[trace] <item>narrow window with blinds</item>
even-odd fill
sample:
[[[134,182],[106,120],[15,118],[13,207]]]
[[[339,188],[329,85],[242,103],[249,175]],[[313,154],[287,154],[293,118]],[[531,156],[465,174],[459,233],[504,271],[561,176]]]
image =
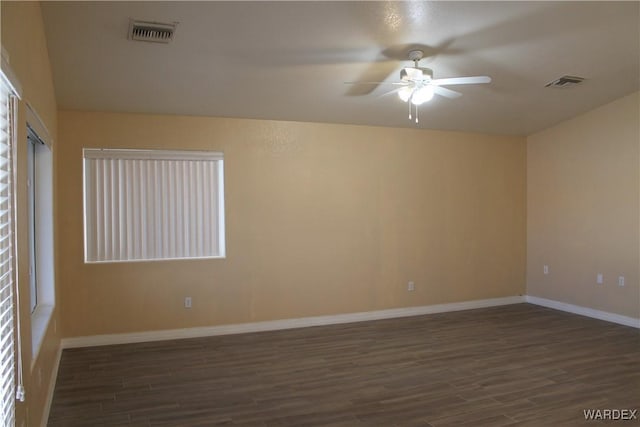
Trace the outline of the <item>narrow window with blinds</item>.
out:
[[[84,189],[85,263],[207,258],[221,258],[225,256],[223,168],[223,154],[216,152],[106,149],[83,149]]]
[[[15,101],[9,88],[0,77],[0,382],[0,418],[5,426],[13,426],[15,421],[15,397],[22,399],[22,391],[18,390],[18,396],[16,392],[16,371],[21,376],[21,369],[16,370],[15,361],[16,346],[14,324],[15,320],[14,291],[15,282],[14,265],[13,194],[13,163],[12,154]]]

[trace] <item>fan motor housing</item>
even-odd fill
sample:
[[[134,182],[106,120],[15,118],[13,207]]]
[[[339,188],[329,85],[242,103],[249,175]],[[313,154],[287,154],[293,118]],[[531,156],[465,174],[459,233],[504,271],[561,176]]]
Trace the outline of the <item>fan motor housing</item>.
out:
[[[400,77],[402,81],[428,80],[433,79],[433,70],[429,68],[417,67],[404,67],[400,72]],[[419,78],[416,77],[419,76]]]

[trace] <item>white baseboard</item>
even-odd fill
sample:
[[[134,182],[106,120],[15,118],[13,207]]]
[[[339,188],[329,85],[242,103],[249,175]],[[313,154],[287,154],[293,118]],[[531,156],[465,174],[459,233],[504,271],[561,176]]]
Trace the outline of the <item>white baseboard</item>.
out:
[[[442,304],[332,315],[277,320],[214,326],[129,333],[75,337],[62,339],[61,349],[145,342],[235,334],[278,330],[347,323],[405,317],[482,308],[521,303],[525,302],[550,308],[633,327],[640,328],[640,319],[630,317],[533,296],[513,296],[507,297]]]
[[[553,300],[531,296],[525,296],[525,302],[554,309],[598,319],[636,328],[640,328],[640,319],[599,310],[575,305]]]
[[[44,406],[41,424],[42,427],[46,427],[47,425],[51,407],[55,389],[62,352],[63,347],[60,345],[57,351],[49,382],[49,386],[47,391],[47,395],[45,399],[45,406]]]
[[[268,331],[355,322],[404,317],[481,308],[522,303],[526,301],[524,296],[507,297],[442,304],[342,314],[257,322],[216,326],[131,333],[76,337],[62,339],[61,348],[71,348],[133,343],[213,336]]]

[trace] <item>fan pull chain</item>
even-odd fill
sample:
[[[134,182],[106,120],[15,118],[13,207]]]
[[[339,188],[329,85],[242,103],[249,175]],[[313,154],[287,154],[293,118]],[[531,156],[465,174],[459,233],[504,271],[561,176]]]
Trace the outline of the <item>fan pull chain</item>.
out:
[[[411,112],[412,107],[412,103],[410,102],[408,102],[409,108],[409,120],[413,119],[412,118],[412,110]]]
[[[415,116],[416,114],[415,123],[417,124],[419,123],[418,114],[418,107],[416,104],[416,109]]]

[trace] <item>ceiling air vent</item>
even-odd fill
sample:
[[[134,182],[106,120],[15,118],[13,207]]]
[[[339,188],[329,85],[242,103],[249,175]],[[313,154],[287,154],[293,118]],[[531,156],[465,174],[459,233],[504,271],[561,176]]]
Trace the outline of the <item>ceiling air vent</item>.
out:
[[[129,40],[163,43],[168,43],[172,41],[175,33],[176,23],[162,23],[142,21],[131,20],[129,31]]]
[[[545,87],[568,88],[582,83],[585,79],[581,77],[565,75],[545,85]]]

